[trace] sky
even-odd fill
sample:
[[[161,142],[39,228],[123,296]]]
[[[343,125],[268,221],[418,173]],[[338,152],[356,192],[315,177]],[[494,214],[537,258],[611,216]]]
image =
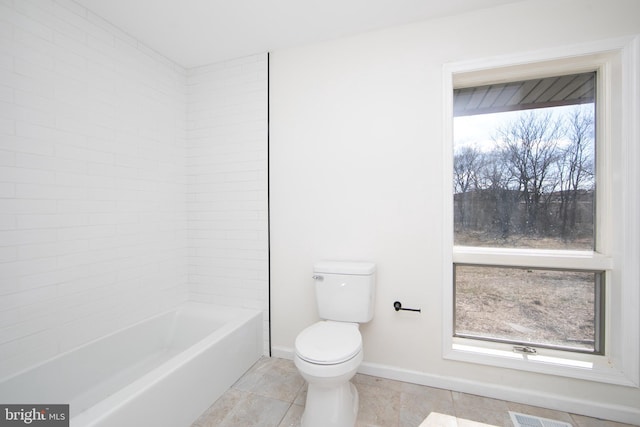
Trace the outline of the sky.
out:
[[[496,129],[516,119],[519,115],[527,113],[533,110],[520,110],[514,111],[454,117],[454,149],[457,149],[468,146],[475,146],[483,151],[491,151],[495,146],[495,142],[492,137],[496,133]],[[593,104],[585,104],[583,105],[574,105],[548,108],[536,110],[542,112],[553,111],[554,114],[559,114],[568,113],[575,109],[585,108],[593,108]]]

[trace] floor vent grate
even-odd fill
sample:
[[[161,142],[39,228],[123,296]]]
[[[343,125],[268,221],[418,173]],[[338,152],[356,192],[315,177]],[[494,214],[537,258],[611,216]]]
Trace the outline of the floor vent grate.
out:
[[[514,427],[573,427],[572,425],[566,422],[548,419],[509,411]]]

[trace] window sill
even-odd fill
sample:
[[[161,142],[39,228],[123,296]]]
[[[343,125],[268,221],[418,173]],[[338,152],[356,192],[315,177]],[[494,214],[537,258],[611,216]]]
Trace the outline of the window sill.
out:
[[[513,352],[510,345],[479,343],[473,340],[454,337],[449,348],[443,355],[445,359],[518,370],[572,378],[633,387],[639,386],[615,365],[610,359],[605,356],[578,354],[570,354],[560,351],[545,349],[538,349],[538,354],[530,355]]]

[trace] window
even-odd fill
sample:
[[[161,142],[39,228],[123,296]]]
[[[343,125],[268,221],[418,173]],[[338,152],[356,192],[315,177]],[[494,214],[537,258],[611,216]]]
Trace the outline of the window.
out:
[[[596,198],[596,116],[596,72],[581,73],[453,89],[453,167],[454,245],[471,247],[526,248],[528,256],[553,257],[565,267],[553,270],[534,268],[527,265],[506,268],[481,265],[454,265],[454,290],[455,336],[537,347],[549,347],[572,351],[601,353],[604,347],[602,327],[604,321],[603,298],[605,271],[576,271],[560,250],[598,251],[594,225],[597,221]]]
[[[454,276],[455,290],[455,336],[508,343],[518,346],[553,348],[586,353],[601,353],[604,347],[603,342],[603,272],[541,269],[537,268],[480,266],[456,264]]]
[[[635,118],[640,114],[640,38],[633,37],[492,59],[448,64],[444,66],[445,154],[446,181],[444,189],[445,223],[444,231],[443,357],[447,359],[632,386],[640,385],[640,263],[640,238],[640,125]]]

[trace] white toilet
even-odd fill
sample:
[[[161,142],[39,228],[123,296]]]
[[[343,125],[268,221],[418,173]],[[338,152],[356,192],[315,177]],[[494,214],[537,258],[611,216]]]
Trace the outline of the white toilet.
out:
[[[351,427],[355,425],[358,409],[358,394],[354,385],[349,381],[355,374],[363,358],[362,339],[359,329],[359,323],[366,323],[372,319],[375,289],[375,264],[364,262],[332,262],[318,262],[314,266],[314,276],[317,304],[319,315],[323,320],[308,327],[298,334],[295,343],[295,352],[294,363],[308,384],[306,403],[301,423],[302,427]]]

